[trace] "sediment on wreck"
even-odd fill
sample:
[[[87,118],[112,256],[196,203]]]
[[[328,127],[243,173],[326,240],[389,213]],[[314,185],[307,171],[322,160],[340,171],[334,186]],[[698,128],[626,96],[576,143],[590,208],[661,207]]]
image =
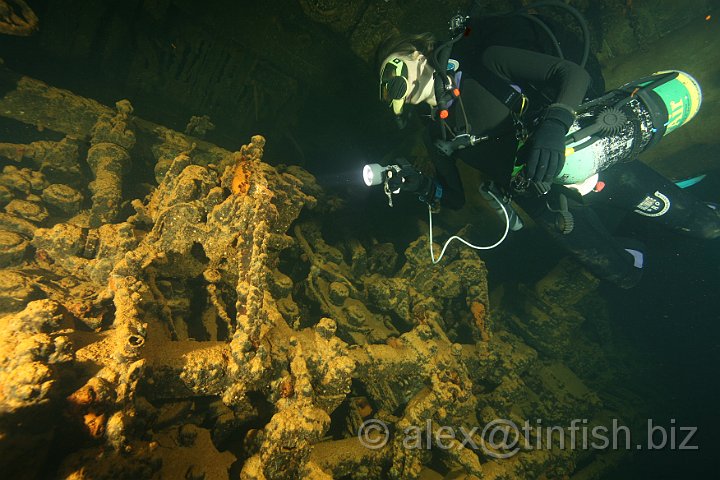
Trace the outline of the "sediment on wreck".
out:
[[[443,426],[483,426],[497,419],[544,418],[566,423],[579,412],[592,420],[614,414],[582,376],[604,359],[598,347],[579,333],[586,314],[557,296],[566,282],[582,283],[582,298],[591,297],[597,283],[562,265],[540,284],[516,292],[514,307],[491,308],[485,265],[475,251],[450,247],[440,275],[427,257],[427,239],[421,235],[409,245],[376,242],[371,232],[334,243],[326,242],[323,223],[337,208],[310,173],[296,166],[271,166],[263,160],[266,140],[258,134],[235,153],[133,117],[129,102],[118,102],[115,109],[6,71],[2,80],[12,84],[0,100],[2,116],[44,128],[36,142],[0,144],[0,153],[6,164],[0,177],[0,241],[4,243],[0,279],[0,454],[5,472],[66,478],[166,477],[175,478],[419,478],[434,471],[449,478],[559,478],[577,469],[611,465],[601,454],[569,450],[521,451],[512,460],[456,440],[450,448],[408,448],[401,433],[416,425],[430,438],[440,438]],[[393,434],[370,450],[362,441],[362,425],[371,418],[389,427]],[[118,188],[127,169],[148,167],[147,186],[130,190]],[[592,350],[596,365],[581,365],[578,360]],[[50,130],[58,135],[54,141],[43,138]],[[480,446],[479,430],[472,438]]]

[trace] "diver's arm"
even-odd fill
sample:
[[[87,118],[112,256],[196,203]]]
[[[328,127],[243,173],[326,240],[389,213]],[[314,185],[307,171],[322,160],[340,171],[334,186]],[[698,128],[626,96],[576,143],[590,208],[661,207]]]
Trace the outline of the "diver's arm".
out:
[[[591,81],[590,75],[581,67],[573,62],[548,55],[526,50],[501,46],[492,46],[485,50],[482,59],[483,64],[489,69],[510,81],[538,83],[554,87],[557,93],[553,103],[562,104],[574,109],[581,104]]]
[[[438,153],[427,127],[423,133],[422,138],[435,169],[435,175],[434,182],[441,187],[440,205],[452,209],[459,209],[463,207],[465,203],[464,189],[455,158],[442,155]]]
[[[440,205],[453,209],[459,209],[463,207],[465,203],[465,199],[464,190],[455,159],[450,157],[441,157],[438,155],[433,155],[433,160],[436,170],[436,174],[435,181],[439,184],[442,189],[442,195],[440,198]]]
[[[533,181],[541,193],[546,193],[557,175],[563,168],[565,157],[565,136],[574,121],[575,111],[583,99],[591,80],[589,74],[577,64],[544,54],[508,47],[495,46],[487,49],[483,56],[485,66],[511,81],[520,83],[527,82],[543,87],[550,87],[557,93],[518,155],[525,167],[522,175],[527,179]]]

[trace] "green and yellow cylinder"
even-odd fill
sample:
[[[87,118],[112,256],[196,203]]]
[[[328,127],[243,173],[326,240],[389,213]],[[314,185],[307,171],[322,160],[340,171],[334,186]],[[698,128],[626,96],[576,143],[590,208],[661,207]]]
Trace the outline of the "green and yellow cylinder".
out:
[[[566,160],[563,169],[555,179],[555,183],[570,185],[578,184],[619,162],[631,160],[643,151],[657,143],[661,138],[689,122],[699,111],[702,101],[702,93],[698,81],[683,71],[671,70],[656,73],[625,85],[601,98],[580,107],[578,119],[570,130],[565,154]],[[609,129],[596,129],[581,139],[576,132],[586,132],[588,126],[610,108],[621,114],[622,122]]]
[[[678,74],[675,78],[652,89],[663,101],[668,113],[668,120],[666,128],[665,135],[688,123],[698,112],[702,102],[702,92],[698,83],[693,77],[686,73],[681,71],[661,71],[654,75],[662,75],[674,72]]]

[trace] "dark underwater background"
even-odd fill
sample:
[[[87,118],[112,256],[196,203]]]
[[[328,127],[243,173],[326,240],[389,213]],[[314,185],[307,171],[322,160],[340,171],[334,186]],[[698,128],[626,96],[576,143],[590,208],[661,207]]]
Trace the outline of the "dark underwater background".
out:
[[[188,2],[167,0],[158,16],[147,15],[145,1],[97,2],[39,0],[28,2],[41,19],[41,30],[31,37],[0,36],[0,56],[8,68],[109,105],[122,98],[131,99],[136,115],[181,131],[190,115],[209,114],[216,127],[206,139],[232,151],[257,132],[269,139],[265,157],[270,162],[297,164],[312,172],[326,189],[344,201],[343,215],[331,219],[373,233],[379,240],[404,245],[415,239],[427,212],[412,199],[399,199],[394,209],[389,209],[384,194],[361,186],[359,171],[364,163],[386,161],[407,145],[386,111],[376,100],[376,75],[372,66],[354,52],[348,39],[327,25],[308,19],[296,2]],[[675,418],[678,426],[698,426],[693,442],[699,450],[639,452],[605,479],[640,479],[715,478],[720,448],[720,300],[720,240],[699,241],[629,220],[620,227],[625,235],[641,238],[647,246],[644,278],[636,288],[626,291],[601,283],[600,293],[607,302],[614,338],[640,360],[627,368],[634,372],[632,384],[619,386],[643,398],[648,416],[665,425]],[[696,119],[662,141],[656,150],[640,157],[674,180],[707,173],[707,177],[691,191],[708,202],[720,202],[720,11],[717,1],[688,3],[692,11],[677,29],[602,60],[607,88],[658,69],[679,68],[703,79],[704,103]],[[498,249],[480,254],[488,267],[490,286],[533,284],[565,255],[532,225],[511,237]],[[245,46],[257,56],[268,55],[270,66],[242,78],[236,73],[205,80],[202,65],[191,72],[200,79],[180,78],[184,62],[192,62],[195,48],[207,55]],[[488,211],[478,207],[440,221],[449,232],[473,222],[480,242],[491,240],[499,228]],[[418,18],[418,30],[443,28],[436,15],[419,11],[433,2],[398,2],[408,12],[402,21]],[[0,141],[28,142],[36,139],[32,133],[0,119]],[[592,26],[601,23],[599,8],[580,1]],[[262,98],[248,102],[243,96],[249,81]],[[674,2],[635,2],[661,13],[662,7]],[[161,45],[154,60],[142,53],[148,45]],[[601,2],[618,9],[633,7],[629,1]],[[306,61],[293,62],[295,48],[307,52]],[[648,12],[638,12],[635,22],[642,25]],[[301,46],[282,43],[294,37]],[[281,30],[280,41],[271,39]],[[206,46],[216,37],[217,44]]]

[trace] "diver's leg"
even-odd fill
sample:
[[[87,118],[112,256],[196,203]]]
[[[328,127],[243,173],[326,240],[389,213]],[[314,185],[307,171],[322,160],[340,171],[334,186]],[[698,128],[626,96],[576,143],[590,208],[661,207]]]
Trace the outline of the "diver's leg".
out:
[[[559,244],[567,250],[593,274],[622,288],[631,288],[639,282],[642,272],[642,256],[640,242],[626,241],[613,237],[605,227],[591,207],[570,201],[568,206],[574,221],[574,229],[568,234],[561,233],[556,226],[557,213],[550,210],[545,206],[545,196],[539,199],[519,198],[517,202],[534,220],[542,228]]]
[[[632,162],[616,165],[600,174],[600,179],[605,185],[601,191],[588,194],[585,199],[588,204],[606,204],[620,210],[645,217],[653,223],[696,238],[714,239],[720,237],[720,212],[712,208],[688,192],[680,188],[671,181],[640,161]]]

